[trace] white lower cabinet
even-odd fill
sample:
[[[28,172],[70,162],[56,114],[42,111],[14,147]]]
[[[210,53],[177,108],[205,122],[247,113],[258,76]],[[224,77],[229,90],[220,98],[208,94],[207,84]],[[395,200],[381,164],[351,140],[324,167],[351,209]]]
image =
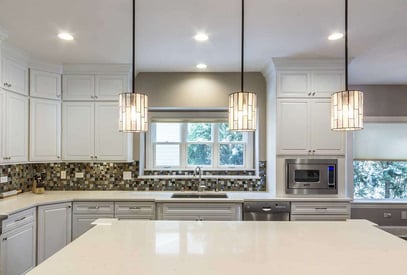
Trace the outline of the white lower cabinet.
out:
[[[63,203],[59,204],[55,204],[38,207],[38,264],[40,263],[61,249],[71,242],[71,226],[72,214],[71,203]]]
[[[114,202],[74,202],[73,205],[72,233],[72,238],[73,240],[77,238],[84,233],[93,227],[92,222],[100,218],[114,218]]]
[[[23,274],[35,267],[36,263],[36,220],[35,207],[27,210],[14,214],[2,222],[2,227],[3,231],[0,237],[0,275],[16,275]]]
[[[242,220],[242,204],[238,203],[158,203],[157,206],[157,220],[174,220],[217,221],[238,221]]]
[[[290,221],[330,221],[335,220],[340,221],[346,220],[350,218],[350,202],[291,202],[291,212]]]

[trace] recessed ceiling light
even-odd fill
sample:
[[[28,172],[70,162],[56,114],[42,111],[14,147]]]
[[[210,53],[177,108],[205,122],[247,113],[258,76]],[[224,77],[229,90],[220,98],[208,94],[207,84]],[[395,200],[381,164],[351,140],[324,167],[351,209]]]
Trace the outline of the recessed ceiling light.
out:
[[[198,34],[194,36],[194,39],[197,41],[202,42],[208,40],[208,35],[204,33],[198,33]]]
[[[330,40],[336,40],[340,39],[344,36],[343,33],[335,33],[331,34],[328,38]]]
[[[58,37],[63,40],[70,40],[68,41],[74,40],[74,38],[72,34],[64,32],[62,32],[58,34]]]
[[[207,67],[207,65],[203,63],[199,63],[201,64],[198,64],[195,66],[199,69],[206,69]]]

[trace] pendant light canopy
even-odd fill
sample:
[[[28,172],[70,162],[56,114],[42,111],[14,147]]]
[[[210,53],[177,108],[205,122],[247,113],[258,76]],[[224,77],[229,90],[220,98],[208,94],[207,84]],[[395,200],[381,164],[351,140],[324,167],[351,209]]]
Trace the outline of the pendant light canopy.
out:
[[[241,1],[242,10],[241,33],[241,88],[239,92],[236,92],[229,95],[229,131],[256,131],[257,111],[257,97],[256,93],[252,92],[245,92],[244,89],[244,0]]]
[[[119,131],[124,132],[144,132],[148,131],[148,98],[146,94],[135,92],[135,24],[135,0],[133,0],[132,27],[132,93],[121,93],[119,96]]]
[[[334,93],[331,97],[331,129],[338,131],[352,131],[359,130],[363,129],[363,91],[354,90],[350,91],[348,87],[348,0],[345,0],[345,90]]]

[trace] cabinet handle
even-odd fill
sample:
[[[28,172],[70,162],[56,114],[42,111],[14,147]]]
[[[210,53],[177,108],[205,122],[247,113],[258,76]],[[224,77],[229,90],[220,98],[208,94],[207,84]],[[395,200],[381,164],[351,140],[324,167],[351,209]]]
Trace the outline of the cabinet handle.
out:
[[[25,216],[21,218],[14,221],[15,222],[19,222],[27,218]]]
[[[1,240],[6,241],[7,241],[7,239],[9,238],[5,237]]]
[[[315,210],[327,210],[327,208],[325,207],[316,207]]]
[[[87,208],[89,209],[99,209],[99,206],[91,206],[89,207]]]
[[[129,207],[130,210],[139,210],[142,208],[138,207]]]

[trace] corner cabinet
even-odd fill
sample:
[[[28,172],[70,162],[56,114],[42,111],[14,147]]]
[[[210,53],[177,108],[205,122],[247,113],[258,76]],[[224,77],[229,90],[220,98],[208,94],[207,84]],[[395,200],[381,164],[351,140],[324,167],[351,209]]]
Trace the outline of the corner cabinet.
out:
[[[3,231],[0,237],[0,275],[9,275],[24,274],[36,266],[36,216],[35,207],[27,210],[19,212],[10,216],[5,220],[2,221],[2,227]]]
[[[277,154],[282,155],[343,155],[345,152],[345,138],[343,133],[330,130],[330,99],[315,99],[299,98],[297,99],[278,99],[277,106],[277,127],[278,131],[277,138]]]
[[[238,221],[242,220],[242,204],[238,203],[195,203],[157,203],[157,220],[179,220],[202,221]]]
[[[54,100],[35,98],[30,98],[30,161],[61,161],[61,102]]]
[[[30,69],[30,96],[35,97],[58,100],[61,99],[61,74],[47,72],[33,69]]]
[[[63,127],[62,144],[63,160],[71,160],[78,161],[82,160],[89,161],[104,161],[108,160],[123,161],[128,161],[132,159],[132,136],[126,133],[119,132],[118,127],[119,114],[118,107],[118,102],[63,102]]]
[[[38,254],[38,264],[42,262],[64,247],[71,242],[71,220],[72,214],[71,203],[62,203],[60,204],[55,204],[38,207]]]
[[[0,138],[2,149],[1,151],[0,149],[1,157],[0,163],[7,163],[24,162],[28,161],[28,108],[29,110],[28,101],[28,97],[15,93],[3,91],[0,90],[0,120],[1,138]]]

